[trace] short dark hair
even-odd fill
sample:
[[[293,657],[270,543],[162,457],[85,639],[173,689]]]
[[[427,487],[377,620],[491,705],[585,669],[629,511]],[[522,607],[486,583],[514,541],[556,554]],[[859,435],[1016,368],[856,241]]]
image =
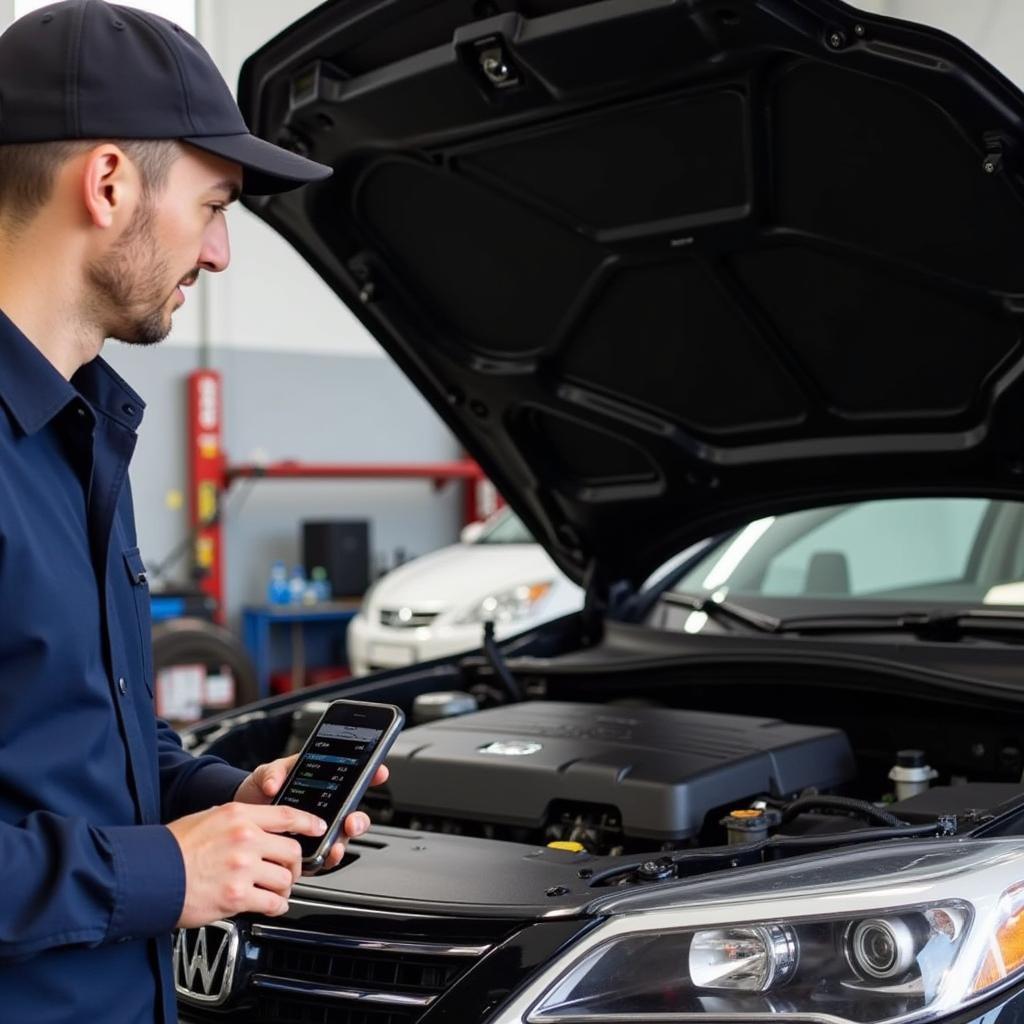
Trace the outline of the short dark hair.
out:
[[[57,173],[68,160],[106,141],[110,141],[122,149],[139,169],[145,193],[150,196],[160,191],[165,184],[171,167],[180,152],[179,144],[173,140],[103,140],[99,139],[22,143],[0,145],[0,219],[15,227],[22,227],[28,224],[52,194]]]

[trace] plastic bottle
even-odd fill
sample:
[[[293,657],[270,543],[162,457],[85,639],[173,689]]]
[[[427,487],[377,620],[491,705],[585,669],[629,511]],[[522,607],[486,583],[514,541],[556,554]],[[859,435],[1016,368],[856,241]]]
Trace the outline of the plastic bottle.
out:
[[[331,596],[331,589],[326,570],[323,566],[315,566],[312,570],[312,584],[315,596],[317,602],[326,602],[330,600]]]
[[[286,564],[282,561],[275,561],[271,567],[268,585],[267,598],[269,604],[275,606],[289,604],[291,597]]]
[[[296,605],[300,605],[304,602],[304,598],[306,590],[306,581],[302,565],[294,565],[291,576],[289,580],[290,602]]]

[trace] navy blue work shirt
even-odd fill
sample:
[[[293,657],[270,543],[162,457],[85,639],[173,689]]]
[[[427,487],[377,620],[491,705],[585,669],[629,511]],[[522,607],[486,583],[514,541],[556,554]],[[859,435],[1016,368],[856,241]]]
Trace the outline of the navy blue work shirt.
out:
[[[169,937],[184,904],[184,866],[176,841],[163,823],[232,798],[245,774],[214,758],[193,758],[167,724],[155,720],[148,587],[137,544],[128,473],[144,402],[98,357],[67,381],[9,320],[0,312],[0,874],[0,1020],[36,1024],[101,1021],[105,1024],[149,1024],[176,1020]]]

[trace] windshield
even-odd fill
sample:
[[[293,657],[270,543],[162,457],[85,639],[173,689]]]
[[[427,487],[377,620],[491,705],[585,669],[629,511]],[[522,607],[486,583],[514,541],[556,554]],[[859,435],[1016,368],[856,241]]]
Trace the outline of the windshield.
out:
[[[1024,605],[1024,504],[982,499],[919,498],[873,501],[816,509],[757,520],[734,534],[689,569],[673,588],[677,592],[744,604],[744,598],[798,599],[824,603],[849,607],[860,602],[897,602],[906,607],[918,602],[949,602],[961,605]]]
[[[506,508],[504,512],[496,516],[474,543],[483,544],[515,544],[536,543],[535,539],[530,533],[520,519],[510,510]]]

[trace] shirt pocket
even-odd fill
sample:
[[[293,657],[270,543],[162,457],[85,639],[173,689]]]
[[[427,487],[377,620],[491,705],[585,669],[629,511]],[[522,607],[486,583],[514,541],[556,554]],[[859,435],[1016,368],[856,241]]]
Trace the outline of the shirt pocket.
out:
[[[130,582],[135,608],[142,673],[149,696],[152,698],[154,693],[152,651],[152,629],[151,602],[146,570],[138,546],[123,550],[123,557]]]

